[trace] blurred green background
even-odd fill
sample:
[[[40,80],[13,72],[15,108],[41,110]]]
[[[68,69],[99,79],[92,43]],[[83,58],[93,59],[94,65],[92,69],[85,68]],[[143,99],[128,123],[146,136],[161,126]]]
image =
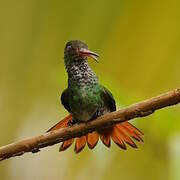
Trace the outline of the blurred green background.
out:
[[[63,54],[65,43],[73,39],[79,39],[87,43],[90,49],[100,54],[100,63],[98,64],[90,60],[90,65],[99,77],[101,83],[111,90],[119,106],[125,106],[167,91],[179,87],[180,83],[180,0],[153,0],[149,1],[139,0],[114,0],[110,1],[100,0],[95,1],[79,0],[73,1],[49,0],[1,0],[0,11],[0,129],[0,146],[26,137],[34,136],[44,132],[67,114],[59,101],[59,96],[67,84],[67,78],[63,62]],[[58,179],[69,180],[94,180],[98,179],[151,180],[180,180],[180,108],[177,106],[164,109],[148,117],[131,121],[145,133],[145,144],[139,144],[139,149],[135,150],[130,148],[126,151],[119,150],[114,144],[108,149],[99,143],[93,152],[86,147],[79,155],[74,154],[72,147],[62,153],[58,152],[58,145],[43,149],[40,153],[30,154],[0,162],[0,180],[40,180]]]

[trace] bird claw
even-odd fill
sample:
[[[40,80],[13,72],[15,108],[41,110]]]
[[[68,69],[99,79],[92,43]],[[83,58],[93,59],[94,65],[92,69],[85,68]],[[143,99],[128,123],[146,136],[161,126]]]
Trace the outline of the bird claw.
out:
[[[78,121],[74,119],[70,120],[67,124],[69,125],[67,126],[72,126],[77,123],[78,123]]]

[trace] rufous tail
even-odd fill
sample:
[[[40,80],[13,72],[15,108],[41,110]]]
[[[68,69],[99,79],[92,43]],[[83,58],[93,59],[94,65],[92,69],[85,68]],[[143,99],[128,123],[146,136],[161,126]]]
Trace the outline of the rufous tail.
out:
[[[137,141],[142,142],[143,142],[142,136],[144,135],[143,133],[134,126],[128,122],[126,122],[128,121],[113,125],[113,127],[112,127],[98,131],[95,131],[86,135],[79,137],[75,138],[75,146],[74,151],[77,153],[81,152],[87,143],[88,146],[91,150],[95,147],[98,142],[99,138],[100,138],[104,145],[108,147],[112,146],[111,145],[111,139],[121,148],[125,150],[127,149],[126,144],[127,144],[134,148],[137,148],[137,146],[131,138],[132,138]],[[68,123],[72,121],[72,117],[71,114],[70,114],[55,125],[46,132],[51,132],[58,129],[68,127]],[[73,144],[74,138],[64,141],[61,145],[59,151],[63,151],[65,150]]]

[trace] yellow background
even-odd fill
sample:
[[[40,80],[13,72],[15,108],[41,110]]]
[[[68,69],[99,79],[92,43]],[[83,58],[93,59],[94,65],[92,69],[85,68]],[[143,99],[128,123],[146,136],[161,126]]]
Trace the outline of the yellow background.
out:
[[[159,94],[178,87],[180,83],[180,0],[153,0],[149,1],[143,0],[114,0],[110,1],[104,0],[79,0],[73,1],[49,0],[1,0],[0,7],[0,146],[23,138],[41,134],[67,114],[59,100],[60,95],[67,84],[67,78],[63,62],[63,54],[65,43],[73,39],[79,39],[87,43],[92,51],[98,52],[101,56],[99,64],[89,60],[90,65],[97,74],[101,83],[111,90],[119,107],[129,105],[136,102]],[[145,144],[139,144],[139,149],[130,149],[123,151],[113,144],[109,150],[100,143],[92,152],[86,147],[79,155],[74,154],[72,146],[67,152],[58,153],[58,145],[44,149],[38,154],[29,154],[0,162],[0,180],[51,180],[59,179],[68,180],[94,180],[99,179],[106,180],[110,179],[137,180],[180,180],[180,106],[163,109],[148,117],[131,121],[145,133]]]

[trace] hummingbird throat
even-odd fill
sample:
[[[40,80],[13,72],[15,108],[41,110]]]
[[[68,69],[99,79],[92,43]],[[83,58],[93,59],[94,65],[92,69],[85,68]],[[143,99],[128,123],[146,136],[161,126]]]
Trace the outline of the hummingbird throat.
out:
[[[87,60],[77,60],[71,63],[67,66],[66,67],[68,75],[68,86],[75,84],[81,87],[88,86],[90,86],[98,84],[98,79],[95,73],[93,72],[88,63]]]

